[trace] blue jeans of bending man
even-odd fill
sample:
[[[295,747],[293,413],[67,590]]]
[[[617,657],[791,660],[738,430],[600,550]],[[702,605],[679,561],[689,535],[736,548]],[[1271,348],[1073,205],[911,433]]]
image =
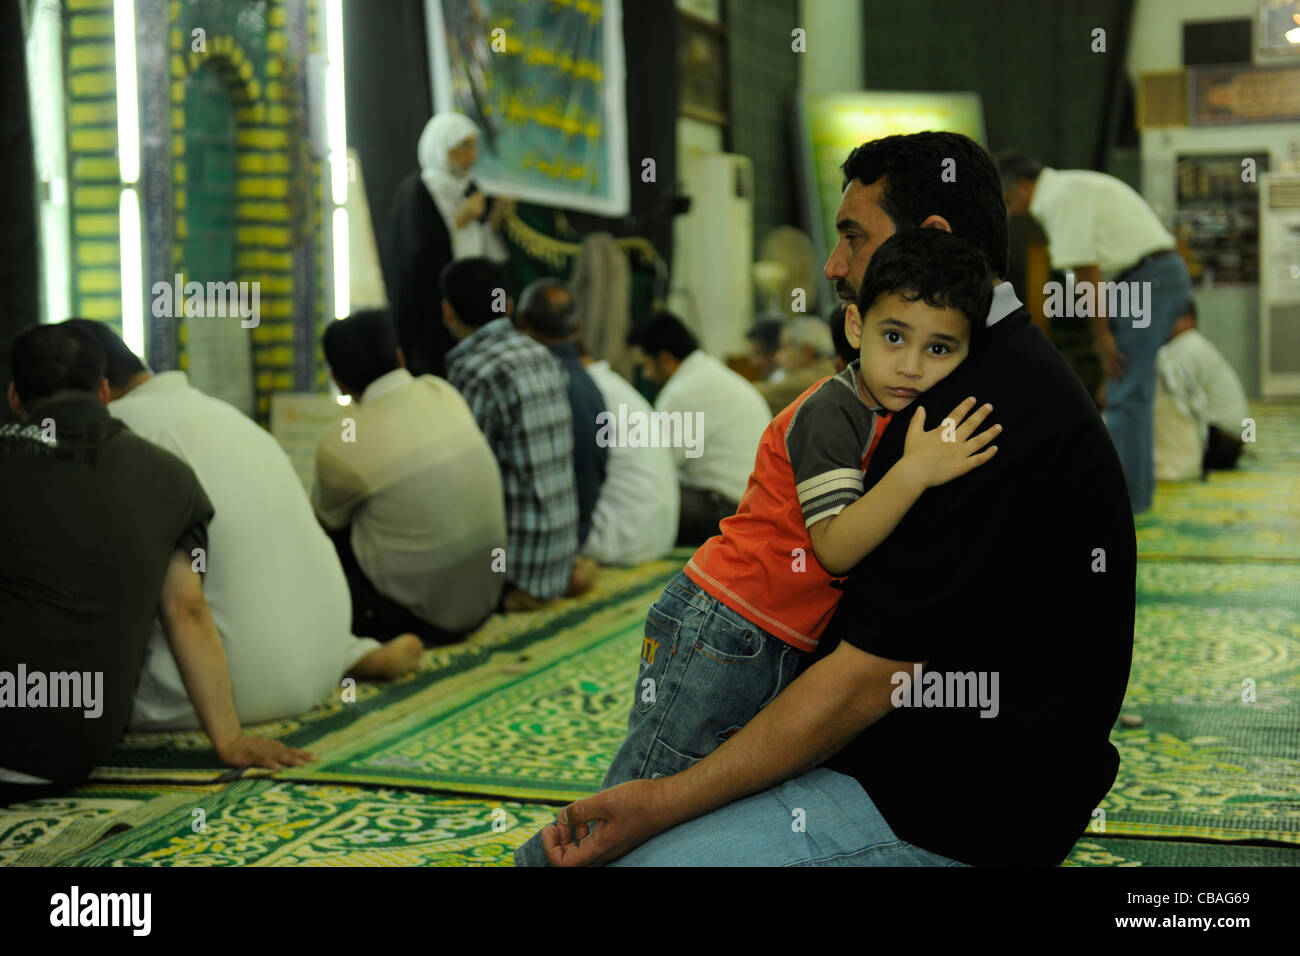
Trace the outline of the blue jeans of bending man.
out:
[[[630,780],[668,776],[682,771],[713,751],[793,681],[804,654],[755,625],[708,594],[683,573],[677,573],[647,614],[639,670],[628,720],[628,732],[602,782],[601,791]],[[539,833],[515,852],[516,865],[547,865]]]
[[[1177,318],[1191,298],[1190,278],[1182,257],[1175,252],[1160,257],[1117,277],[1114,281],[1128,283],[1149,283],[1149,300],[1144,290],[1142,299],[1149,307],[1149,325],[1135,328],[1133,315],[1109,316],[1109,326],[1126,363],[1119,379],[1107,381],[1105,420],[1121,460],[1134,514],[1151,509],[1155,487],[1154,444],[1154,409],[1156,386],[1156,359],[1158,350],[1167,340]]]

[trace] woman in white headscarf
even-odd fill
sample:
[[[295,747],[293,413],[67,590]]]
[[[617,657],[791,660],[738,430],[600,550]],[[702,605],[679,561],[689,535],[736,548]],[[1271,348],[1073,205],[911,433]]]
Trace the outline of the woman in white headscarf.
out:
[[[503,263],[509,257],[501,235],[502,223],[514,202],[498,198],[490,200],[473,182],[469,172],[477,158],[478,128],[467,116],[451,112],[435,115],[424,128],[417,147],[420,170],[404,179],[395,193],[388,233],[389,296],[391,317],[411,373],[445,375],[445,354],[455,343],[441,321],[441,297],[437,280],[443,268],[453,260],[481,255]]]
[[[477,158],[478,127],[468,117],[458,113],[441,113],[432,118],[426,126],[419,141],[418,152],[422,180],[449,230],[454,260],[483,255],[503,263],[508,256],[500,236],[501,221],[509,205],[500,199],[493,199],[491,214],[487,210],[487,198],[470,179],[469,172]]]

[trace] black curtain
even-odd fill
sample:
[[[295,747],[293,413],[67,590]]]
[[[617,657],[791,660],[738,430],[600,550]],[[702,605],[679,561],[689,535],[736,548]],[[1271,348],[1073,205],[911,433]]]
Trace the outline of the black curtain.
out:
[[[402,179],[418,168],[416,149],[420,134],[433,112],[423,0],[393,0],[379,4],[371,0],[345,0],[343,9],[346,71],[346,117],[349,145],[358,151],[376,239],[385,235],[395,189]],[[623,27],[627,81],[626,98],[631,209],[628,217],[611,219],[566,211],[573,226],[581,232],[604,230],[618,236],[641,235],[651,240],[665,260],[671,261],[672,224],[669,209],[676,182],[677,67],[676,62],[676,12],[672,0],[635,0],[623,4]],[[642,183],[642,159],[649,157],[656,161],[656,183]],[[377,242],[385,275],[390,273],[383,241]]]
[[[29,107],[22,10],[17,0],[0,4],[0,180],[6,185],[0,192],[0,366],[0,422],[14,421],[5,396],[12,378],[9,362],[10,345],[20,330],[38,322],[39,240],[33,142]]]

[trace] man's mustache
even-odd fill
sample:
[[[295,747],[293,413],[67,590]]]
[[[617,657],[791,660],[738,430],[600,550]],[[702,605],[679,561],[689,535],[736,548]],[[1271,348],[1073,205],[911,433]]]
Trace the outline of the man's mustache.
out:
[[[837,279],[835,282],[836,295],[841,298],[856,299],[856,291],[851,283],[845,279]]]

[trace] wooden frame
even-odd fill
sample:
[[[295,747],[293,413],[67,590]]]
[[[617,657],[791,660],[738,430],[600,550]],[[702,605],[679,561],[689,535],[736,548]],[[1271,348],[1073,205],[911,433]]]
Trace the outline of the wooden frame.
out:
[[[678,11],[677,62],[679,89],[679,115],[721,126],[727,126],[729,109],[728,94],[728,71],[726,29],[722,25],[684,11]]]

